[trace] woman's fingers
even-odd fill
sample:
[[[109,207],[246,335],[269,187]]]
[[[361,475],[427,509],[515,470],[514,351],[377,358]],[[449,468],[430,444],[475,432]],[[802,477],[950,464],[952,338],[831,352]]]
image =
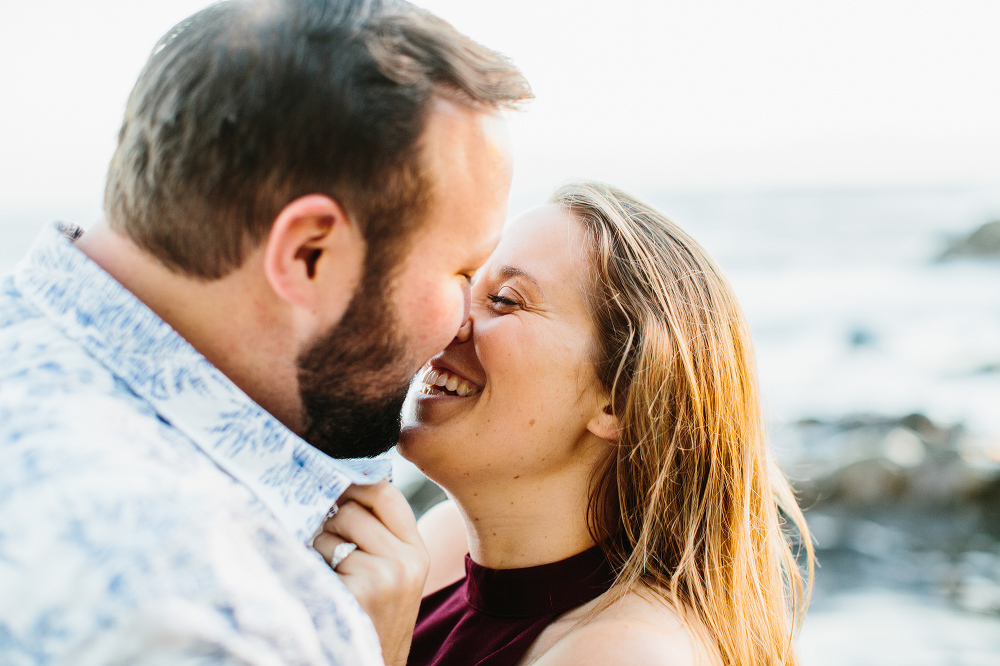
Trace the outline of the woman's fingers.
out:
[[[336,570],[345,586],[356,598],[375,626],[382,647],[384,660],[387,666],[403,666],[406,662],[411,640],[419,610],[421,594],[426,573],[426,564],[422,559],[427,553],[418,553],[414,547],[407,545],[393,557],[377,557],[358,548],[340,563]]]
[[[417,530],[415,517],[402,494],[386,481],[372,486],[352,486],[342,495],[337,512],[324,523],[324,530],[314,539],[314,546],[329,562],[337,546],[345,542],[355,543],[358,548],[341,561],[336,569],[346,587],[352,592],[379,632],[386,664],[405,664],[410,642],[429,565],[429,556]]]
[[[319,552],[328,563],[332,561],[334,549],[339,545],[346,542],[346,540],[330,532],[323,531],[313,540],[313,548]]]
[[[353,542],[362,550],[374,555],[381,555],[390,556],[398,547],[401,542],[372,512],[354,501],[347,501],[341,505],[335,516],[327,520],[324,526],[324,533],[331,533],[340,537],[344,540]]]
[[[340,504],[352,500],[372,512],[387,529],[404,543],[415,544],[422,543],[412,511],[404,495],[387,480],[366,486],[352,485],[341,495]]]

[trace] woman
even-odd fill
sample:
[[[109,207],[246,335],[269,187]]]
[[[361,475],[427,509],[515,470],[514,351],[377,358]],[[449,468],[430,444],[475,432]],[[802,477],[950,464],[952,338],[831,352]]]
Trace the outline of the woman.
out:
[[[580,183],[560,189],[553,202],[510,223],[497,250],[475,279],[470,320],[449,347],[428,364],[415,400],[415,416],[405,427],[398,450],[447,491],[453,501],[432,510],[420,524],[433,561],[410,654],[410,666],[457,664],[796,664],[793,637],[808,596],[784,525],[794,525],[811,575],[812,553],[805,524],[788,485],[771,460],[764,433],[749,333],[733,292],[713,261],[690,237],[654,209],[613,188],[597,183]]]

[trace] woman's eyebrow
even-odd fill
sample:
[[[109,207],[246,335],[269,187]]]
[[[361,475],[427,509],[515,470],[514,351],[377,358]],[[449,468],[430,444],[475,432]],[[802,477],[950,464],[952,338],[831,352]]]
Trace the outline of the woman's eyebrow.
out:
[[[540,294],[543,292],[539,283],[531,274],[519,268],[509,265],[505,265],[498,268],[497,272],[500,277],[507,279],[518,277],[523,278],[530,282],[538,290]]]

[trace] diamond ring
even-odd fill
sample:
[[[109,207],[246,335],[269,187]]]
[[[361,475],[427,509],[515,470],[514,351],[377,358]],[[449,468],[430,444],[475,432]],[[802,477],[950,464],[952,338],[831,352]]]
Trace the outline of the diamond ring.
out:
[[[335,546],[330,562],[331,568],[335,570],[342,562],[346,558],[357,549],[357,544],[350,542],[344,542]]]

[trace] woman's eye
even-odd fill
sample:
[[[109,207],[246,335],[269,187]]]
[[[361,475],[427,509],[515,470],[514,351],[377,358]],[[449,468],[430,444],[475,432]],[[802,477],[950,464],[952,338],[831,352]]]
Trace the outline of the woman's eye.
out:
[[[514,307],[519,305],[517,302],[505,297],[498,294],[489,294],[488,298],[493,304],[507,308]]]

